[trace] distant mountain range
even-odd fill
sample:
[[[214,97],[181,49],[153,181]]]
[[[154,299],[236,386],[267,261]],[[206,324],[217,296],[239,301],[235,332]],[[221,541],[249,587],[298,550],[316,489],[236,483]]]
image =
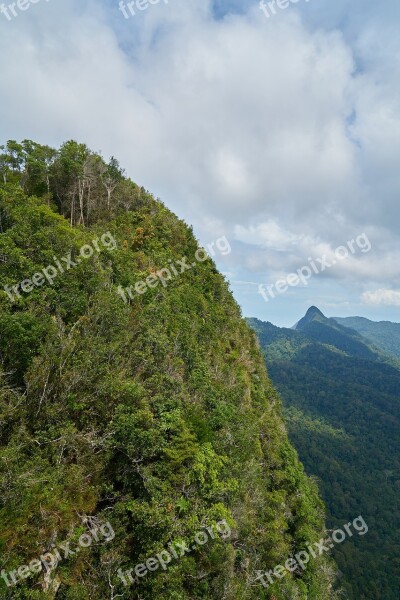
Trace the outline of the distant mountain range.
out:
[[[313,306],[308,310],[306,314],[294,327],[296,331],[301,332],[309,338],[317,342],[330,345],[342,351],[351,356],[373,360],[378,360],[387,361],[388,357],[380,348],[373,339],[364,337],[356,330],[348,325],[340,324],[337,319],[325,317],[319,309]]]
[[[377,323],[356,317],[348,319],[328,318],[316,307],[311,307],[306,314],[292,329],[280,328],[257,319],[249,319],[249,323],[257,333],[271,378],[282,396],[290,436],[308,473],[318,478],[322,494],[328,510],[328,524],[333,527],[341,526],[354,516],[363,515],[371,530],[366,537],[349,540],[334,550],[334,556],[343,574],[342,586],[350,600],[398,600],[400,585],[400,451],[399,447],[400,433],[400,323]]]
[[[400,323],[395,323],[386,321],[378,322],[374,322],[365,318],[359,317],[339,318],[335,317],[335,320],[341,325],[356,331],[378,347],[383,351],[396,357],[400,358]]]

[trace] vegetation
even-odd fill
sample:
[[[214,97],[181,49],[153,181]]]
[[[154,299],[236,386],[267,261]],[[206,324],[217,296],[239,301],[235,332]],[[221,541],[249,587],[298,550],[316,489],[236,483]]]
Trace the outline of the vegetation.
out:
[[[7,143],[0,158],[0,289],[26,279],[68,253],[75,259],[82,246],[110,231],[117,243],[116,249],[106,248],[42,286],[11,301],[6,292],[0,291],[0,553],[1,569],[7,572],[26,564],[67,539],[73,548],[85,519],[111,523],[116,537],[111,543],[95,545],[68,558],[45,575],[37,573],[10,589],[1,578],[0,597],[6,599],[106,600],[115,598],[176,600],[213,599],[326,600],[335,596],[332,590],[333,569],[325,556],[312,560],[304,573],[294,573],[266,589],[254,582],[256,570],[271,569],[324,535],[324,511],[314,483],[307,477],[285,432],[279,399],[268,378],[256,337],[242,318],[223,278],[209,259],[169,282],[168,287],[159,286],[125,304],[117,292],[119,284],[127,288],[183,256],[193,257],[198,247],[191,230],[144,190],[125,177],[115,158],[107,163],[84,145],[69,141],[57,150],[28,141]],[[131,589],[125,588],[116,573],[146,561],[175,542],[191,543],[197,532],[225,518],[233,534],[228,540],[217,539],[137,582]]]
[[[308,474],[317,477],[322,495],[328,509],[328,527],[337,528],[361,514],[369,525],[369,533],[364,537],[353,537],[334,549],[333,555],[342,574],[341,584],[350,600],[397,600],[400,587],[399,567],[400,545],[400,456],[399,448],[400,422],[399,392],[400,388],[400,370],[395,359],[386,357],[355,331],[341,326],[334,319],[328,319],[313,306],[294,329],[279,328],[255,319],[249,320],[259,337],[272,380],[281,394],[284,404],[290,438],[297,450]]]
[[[374,322],[368,319],[359,317],[350,317],[348,318],[334,318],[338,323],[348,328],[355,330],[371,343],[378,347],[385,353],[393,355],[400,359],[400,323],[393,323],[388,321]]]

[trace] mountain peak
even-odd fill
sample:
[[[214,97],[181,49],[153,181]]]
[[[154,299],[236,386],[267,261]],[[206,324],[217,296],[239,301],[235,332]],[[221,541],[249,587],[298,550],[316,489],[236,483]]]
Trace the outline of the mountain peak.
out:
[[[309,323],[316,318],[321,317],[323,318],[321,319],[326,319],[325,315],[315,306],[311,306],[307,311],[304,317],[293,326],[293,329],[300,329],[304,326]]]
[[[313,317],[317,315],[325,318],[325,315],[315,306],[311,306],[308,310],[305,316],[308,317]]]

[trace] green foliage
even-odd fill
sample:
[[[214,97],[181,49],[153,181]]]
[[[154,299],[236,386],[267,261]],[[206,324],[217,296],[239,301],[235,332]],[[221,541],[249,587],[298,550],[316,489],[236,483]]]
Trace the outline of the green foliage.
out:
[[[62,541],[75,541],[82,530],[82,517],[90,515],[113,526],[116,539],[106,544],[98,544],[60,564],[49,580],[38,574],[9,589],[0,579],[1,598],[76,600],[122,598],[143,599],[270,599],[297,598],[317,600],[334,599],[330,586],[333,575],[325,558],[314,560],[302,578],[291,574],[281,587],[266,590],[253,584],[256,569],[271,569],[324,534],[324,513],[315,485],[307,478],[288,439],[280,412],[279,400],[269,381],[255,336],[243,320],[224,280],[210,259],[169,282],[168,287],[155,288],[125,304],[117,293],[118,285],[129,286],[184,256],[193,257],[198,245],[190,230],[159,202],[125,177],[114,158],[107,164],[84,145],[69,141],[56,151],[28,142],[6,145],[2,162],[3,183],[0,187],[0,253],[5,259],[0,265],[0,357],[3,368],[0,392],[0,475],[1,568],[8,571],[28,562]],[[229,540],[216,539],[170,565],[169,570],[153,572],[128,591],[117,577],[118,569],[131,568],[180,540],[191,545],[197,533],[225,518],[233,532]],[[77,255],[80,247],[107,231],[113,232],[118,248],[105,249],[57,277],[52,285],[44,285],[11,302],[3,290],[51,264],[54,256]]]
[[[400,587],[398,560],[400,553],[400,459],[399,448],[400,424],[399,392],[400,386],[400,370],[394,361],[373,348],[370,341],[361,337],[357,332],[341,326],[333,320],[309,311],[308,317],[299,322],[296,330],[275,327],[252,318],[249,322],[258,334],[272,380],[282,395],[290,438],[298,452],[308,474],[317,477],[320,489],[328,511],[328,527],[339,528],[361,514],[369,526],[369,533],[363,537],[355,536],[335,548],[333,555],[343,575],[340,582],[350,600],[397,600]]]
[[[368,319],[359,317],[351,317],[347,318],[334,318],[338,323],[348,328],[355,330],[371,343],[378,347],[384,352],[400,359],[400,323],[394,323],[386,321],[378,322],[373,322]]]

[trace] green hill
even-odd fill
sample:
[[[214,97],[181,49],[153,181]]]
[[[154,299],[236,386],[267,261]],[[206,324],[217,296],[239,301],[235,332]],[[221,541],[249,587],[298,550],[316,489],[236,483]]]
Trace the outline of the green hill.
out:
[[[314,483],[306,476],[286,433],[277,395],[268,378],[256,337],[243,319],[226,283],[211,260],[204,255],[190,229],[150,194],[125,177],[115,158],[107,162],[83,145],[70,141],[57,150],[26,141],[8,143],[0,157],[0,548],[1,565],[0,592],[1,599],[104,600],[119,598],[149,600],[240,599],[319,600],[335,598],[331,585],[335,574],[325,555],[313,557],[305,570],[292,572],[265,589],[256,580],[256,571],[273,569],[325,535],[323,506]]]
[[[374,322],[368,319],[360,317],[349,317],[347,318],[334,318],[338,323],[344,326],[352,329],[356,331],[384,352],[395,356],[400,359],[400,323],[395,323],[386,321]]]
[[[400,425],[400,371],[393,360],[386,357],[356,332],[340,325],[313,307],[294,329],[279,328],[255,319],[248,320],[259,338],[269,372],[283,399],[290,437],[309,475],[317,477],[328,512],[328,526],[335,527],[361,513],[370,528],[366,537],[349,539],[334,551],[334,557],[343,575],[342,585],[351,600],[397,600],[400,587],[399,565],[400,547],[400,451],[399,447]]]
[[[295,330],[303,333],[308,338],[324,344],[328,344],[342,351],[351,356],[369,359],[377,361],[379,352],[378,348],[373,348],[368,341],[355,331],[350,328],[338,324],[336,320],[327,318],[315,307],[311,307],[306,314],[295,326]]]

